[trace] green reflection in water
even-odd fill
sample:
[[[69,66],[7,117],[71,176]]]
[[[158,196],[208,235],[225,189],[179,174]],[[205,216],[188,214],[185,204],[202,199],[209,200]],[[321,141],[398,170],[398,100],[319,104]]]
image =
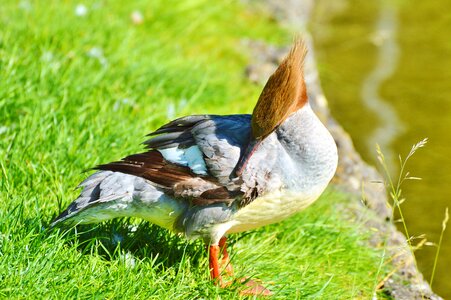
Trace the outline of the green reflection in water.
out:
[[[407,182],[403,189],[407,201],[403,204],[403,208],[410,234],[417,236],[425,233],[429,241],[438,242],[445,206],[451,206],[451,11],[444,0],[436,1],[416,1],[398,1],[395,8],[397,12],[397,40],[400,53],[394,73],[378,87],[379,95],[393,107],[404,127],[404,131],[385,147],[384,151],[405,156],[413,144],[425,137],[429,137],[429,142],[426,148],[419,151],[409,163],[408,168],[412,175],[422,177],[423,181]],[[312,25],[323,87],[328,97],[333,114],[353,137],[357,149],[367,161],[375,163],[375,147],[367,145],[377,129],[383,127],[382,118],[366,106],[362,100],[361,93],[365,80],[377,65],[378,51],[378,34],[374,32],[382,5],[382,1],[343,1],[321,0],[317,4]],[[447,272],[447,266],[451,266],[451,224],[445,234],[433,289],[445,298],[451,298],[451,273]],[[430,278],[436,247],[426,247],[416,253],[418,264],[426,279]]]

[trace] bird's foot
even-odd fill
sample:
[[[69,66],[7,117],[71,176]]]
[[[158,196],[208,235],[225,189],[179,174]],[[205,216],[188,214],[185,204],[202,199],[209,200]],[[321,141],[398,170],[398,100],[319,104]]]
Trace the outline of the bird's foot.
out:
[[[225,282],[221,280],[220,282],[219,280],[219,285],[223,288],[227,288],[234,284],[240,284],[244,286],[240,289],[239,287],[240,295],[245,296],[270,296],[274,294],[270,291],[270,290],[266,288],[260,283],[259,284],[259,280],[255,280],[248,277],[244,277],[246,278],[236,279],[232,281]]]
[[[260,283],[259,284],[259,280],[254,280],[250,278],[245,277],[238,280],[241,283],[246,287],[241,290],[240,291],[240,295],[247,295],[266,296],[270,296],[274,294],[270,291],[270,290],[266,288]]]
[[[225,274],[230,277],[233,277],[234,275],[233,267],[230,261],[227,256],[227,258],[223,258],[219,263],[220,270],[221,268]]]
[[[209,262],[211,278],[214,280],[215,284],[223,288],[227,288],[233,284],[240,284],[245,287],[239,289],[241,295],[267,296],[271,296],[272,292],[266,288],[256,280],[247,277],[226,282],[224,281],[221,275],[220,269],[224,269],[225,274],[233,278],[233,269],[230,260],[229,255],[226,249],[226,238],[224,237],[219,241],[218,245],[211,245],[208,247],[209,255]],[[222,259],[219,261],[220,254],[222,254]]]

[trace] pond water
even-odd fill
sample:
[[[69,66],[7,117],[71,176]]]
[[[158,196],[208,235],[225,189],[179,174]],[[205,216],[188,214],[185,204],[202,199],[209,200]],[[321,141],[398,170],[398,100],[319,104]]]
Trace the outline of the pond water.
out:
[[[451,208],[451,6],[446,0],[428,1],[350,1],[322,0],[317,2],[311,29],[314,37],[322,84],[333,114],[353,138],[356,148],[369,163],[377,164],[375,143],[379,144],[390,161],[390,170],[394,175],[399,171],[397,158],[400,153],[404,158],[413,144],[428,136],[429,141],[426,147],[419,150],[406,166],[412,176],[422,177],[422,181],[407,181],[402,190],[406,201],[401,205],[410,235],[417,237],[413,242],[418,244],[424,234],[429,243],[438,243],[446,208]],[[451,243],[451,222],[444,235],[432,289],[445,298],[451,298]],[[418,265],[426,280],[430,281],[437,247],[428,243],[416,253]]]

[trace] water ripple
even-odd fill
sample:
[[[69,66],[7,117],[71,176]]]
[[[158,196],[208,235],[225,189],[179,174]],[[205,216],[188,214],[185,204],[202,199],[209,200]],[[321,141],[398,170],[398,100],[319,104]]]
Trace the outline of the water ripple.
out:
[[[389,3],[382,4],[380,13],[372,40],[378,48],[378,53],[376,65],[364,80],[361,91],[361,96],[363,103],[379,117],[381,125],[367,138],[367,144],[370,149],[375,149],[375,144],[378,143],[384,151],[387,160],[390,166],[394,166],[393,161],[395,155],[391,146],[392,142],[405,131],[405,127],[393,106],[385,99],[380,95],[379,90],[384,81],[391,77],[395,71],[398,64],[399,56],[399,48],[396,39],[398,26],[397,11],[396,6]]]

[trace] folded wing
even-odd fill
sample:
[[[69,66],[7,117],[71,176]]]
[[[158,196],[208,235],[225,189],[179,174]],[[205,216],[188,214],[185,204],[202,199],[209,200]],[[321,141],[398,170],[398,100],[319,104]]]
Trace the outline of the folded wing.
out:
[[[206,205],[217,202],[223,202],[230,203],[242,196],[241,186],[242,182],[239,178],[233,178],[231,175],[239,159],[241,152],[246,147],[250,133],[250,115],[217,116],[213,115],[198,115],[180,118],[168,123],[149,135],[153,137],[144,143],[150,150],[146,152],[128,156],[119,161],[95,167],[96,169],[120,172],[145,178],[175,197],[189,199],[194,205]]]

